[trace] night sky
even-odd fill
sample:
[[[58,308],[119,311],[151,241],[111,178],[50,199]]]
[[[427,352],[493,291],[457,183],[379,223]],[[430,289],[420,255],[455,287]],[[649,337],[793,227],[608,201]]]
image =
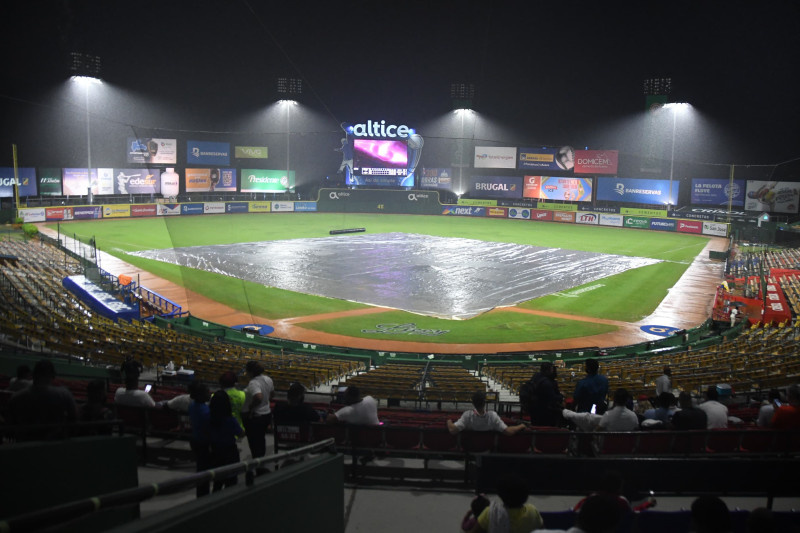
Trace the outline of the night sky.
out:
[[[692,103],[694,125],[680,124],[676,158],[703,163],[776,164],[800,157],[800,108],[796,88],[800,65],[800,4],[793,2],[519,2],[438,0],[414,1],[266,2],[262,0],[141,1],[33,1],[7,5],[1,24],[5,61],[0,99],[3,119],[2,146],[19,143],[23,166],[79,164],[80,144],[67,139],[83,135],[85,125],[76,123],[81,107],[62,93],[69,76],[67,56],[73,50],[91,52],[101,56],[103,81],[119,92],[113,101],[94,103],[92,113],[98,137],[113,126],[139,131],[178,130],[188,137],[247,139],[249,134],[281,130],[258,119],[275,100],[276,76],[291,76],[305,80],[300,102],[313,118],[298,119],[296,127],[309,137],[322,132],[335,136],[339,122],[359,123],[368,119],[409,124],[425,137],[425,127],[451,112],[450,82],[473,82],[479,92],[473,107],[491,125],[491,140],[499,143],[620,149],[621,157],[634,150],[638,130],[632,124],[646,112],[642,82],[649,77],[671,77],[673,86],[672,100]],[[325,167],[337,165],[337,153],[326,149],[323,158]],[[2,148],[0,166],[10,166],[10,149]],[[98,165],[102,163],[102,148],[97,149]]]

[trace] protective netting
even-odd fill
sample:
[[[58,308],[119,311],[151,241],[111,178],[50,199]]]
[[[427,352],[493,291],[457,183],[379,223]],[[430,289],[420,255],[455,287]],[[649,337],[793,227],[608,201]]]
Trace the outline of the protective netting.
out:
[[[292,291],[399,309],[430,316],[466,319],[496,307],[512,305],[531,299],[562,291],[632,269],[660,262],[653,259],[457,238],[446,238],[404,233],[335,236],[316,238],[188,247],[138,252],[134,255],[212,272]]]

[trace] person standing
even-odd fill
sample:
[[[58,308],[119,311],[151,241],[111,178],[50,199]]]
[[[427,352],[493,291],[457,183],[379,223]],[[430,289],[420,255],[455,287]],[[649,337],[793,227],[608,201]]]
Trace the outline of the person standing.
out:
[[[532,426],[549,426],[556,427],[560,425],[563,399],[556,382],[556,370],[552,362],[543,362],[540,367],[540,371],[533,375],[529,383],[529,389],[527,410]]]
[[[663,393],[672,393],[671,369],[668,365],[663,368],[663,374],[655,379],[656,391],[656,397],[658,398]]]
[[[188,408],[188,414],[191,428],[190,447],[194,455],[196,464],[196,472],[201,472],[211,468],[209,436],[210,436],[210,413],[208,402],[211,396],[208,386],[200,382],[191,387],[191,401]],[[209,484],[206,482],[197,484],[196,493],[197,498],[207,495],[209,491]]]
[[[607,408],[606,400],[609,389],[608,378],[599,374],[599,361],[595,359],[591,358],[585,361],[585,369],[587,376],[578,382],[573,396],[576,407],[576,412],[595,412],[598,414],[604,414]]]
[[[236,388],[237,378],[235,373],[229,371],[222,374],[219,380],[220,387],[227,393],[230,399],[233,415],[241,426],[244,427],[244,423],[242,417],[242,410],[246,397],[245,391]]]
[[[240,459],[237,443],[237,438],[244,436],[244,431],[234,417],[232,413],[230,398],[224,390],[218,390],[211,398],[209,406],[209,427],[210,463],[213,468],[238,463]],[[233,476],[226,479],[214,480],[213,491],[217,492],[223,488],[232,486],[237,483],[237,476]]]
[[[252,458],[258,458],[266,455],[266,435],[272,420],[270,402],[274,396],[274,387],[272,379],[264,374],[264,367],[257,361],[250,361],[246,364],[245,371],[250,381],[245,390],[245,400],[242,410],[242,417],[245,424],[245,430]]]

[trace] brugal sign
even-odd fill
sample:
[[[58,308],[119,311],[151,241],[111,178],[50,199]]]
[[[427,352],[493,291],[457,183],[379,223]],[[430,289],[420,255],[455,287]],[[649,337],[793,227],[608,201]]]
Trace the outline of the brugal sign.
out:
[[[398,138],[406,138],[415,133],[413,129],[405,125],[396,125],[392,124],[386,125],[386,120],[381,120],[380,122],[368,120],[366,124],[356,124],[351,127],[350,133],[357,137],[375,137]]]

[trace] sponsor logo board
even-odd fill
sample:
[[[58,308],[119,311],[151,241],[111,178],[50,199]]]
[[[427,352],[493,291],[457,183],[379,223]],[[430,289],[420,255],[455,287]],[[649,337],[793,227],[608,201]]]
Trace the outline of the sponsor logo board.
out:
[[[165,203],[163,204],[156,204],[156,214],[159,216],[173,216],[181,214],[181,209],[180,204],[174,203]]]
[[[576,223],[581,224],[586,224],[597,225],[599,222],[599,215],[594,213],[581,212],[575,214],[575,219]]]
[[[512,208],[514,207],[508,209],[508,218],[522,219],[526,219],[526,220],[531,218],[531,210],[524,208]]]
[[[207,202],[203,204],[203,212],[206,214],[219,214],[225,212],[225,202]]]
[[[294,202],[278,201],[272,201],[272,212],[294,212]]]
[[[157,211],[155,204],[142,205],[131,205],[131,217],[157,216]]]
[[[618,214],[601,213],[599,216],[599,225],[622,227],[623,225],[623,216]]]
[[[43,208],[26,208],[24,209],[18,209],[19,215],[23,220],[24,223],[42,222],[46,220],[45,209]]]
[[[555,218],[553,216],[554,212],[547,210],[531,209],[531,219],[539,221],[551,221]]]
[[[703,229],[702,234],[709,235],[726,237],[728,234],[729,225],[724,223],[712,222],[703,222]]]
[[[271,202],[249,202],[249,212],[271,212]]]
[[[102,208],[103,218],[116,218],[131,217],[131,205],[112,204],[110,205],[103,205]]]
[[[557,222],[574,223],[575,221],[575,213],[571,212],[555,211],[553,214],[553,220]]]
[[[677,231],[683,233],[691,233],[698,234],[702,233],[702,222],[698,221],[682,220],[677,220]]]
[[[676,231],[677,227],[677,222],[675,219],[651,218],[650,221],[650,229],[654,230],[667,231]]]

